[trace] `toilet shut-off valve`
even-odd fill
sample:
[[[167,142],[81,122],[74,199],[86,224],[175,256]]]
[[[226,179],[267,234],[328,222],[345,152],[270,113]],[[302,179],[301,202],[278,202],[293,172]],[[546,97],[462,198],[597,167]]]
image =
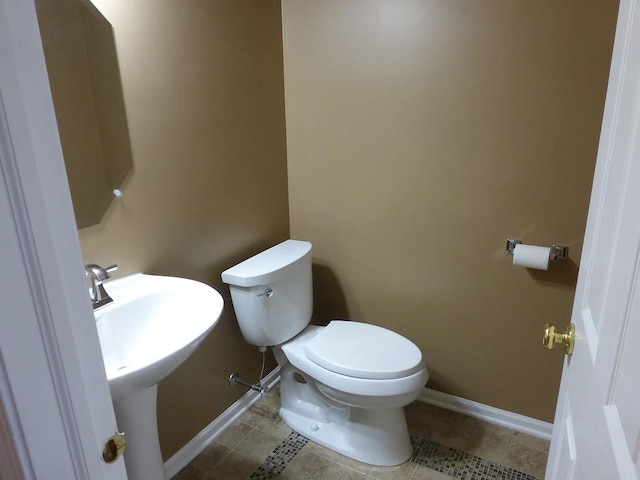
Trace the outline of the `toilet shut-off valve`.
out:
[[[255,384],[251,384],[240,379],[238,372],[233,372],[229,377],[229,385],[239,384],[251,389],[251,390],[259,392],[262,397],[269,393],[269,389],[262,386],[260,382]]]

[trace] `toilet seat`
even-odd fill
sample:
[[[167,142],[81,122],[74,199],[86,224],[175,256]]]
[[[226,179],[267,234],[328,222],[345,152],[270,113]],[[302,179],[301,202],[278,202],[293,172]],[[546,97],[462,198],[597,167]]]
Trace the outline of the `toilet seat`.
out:
[[[428,380],[428,373],[426,367],[421,363],[416,371],[411,374],[399,378],[379,379],[362,378],[350,376],[332,371],[311,360],[304,351],[305,345],[311,341],[327,327],[322,327],[310,325],[294,338],[274,348],[278,357],[278,350],[283,353],[288,361],[296,368],[315,379],[317,382],[350,394],[378,397],[403,394],[420,390]]]
[[[403,336],[379,326],[357,322],[334,320],[303,346],[303,350],[309,360],[330,371],[351,377],[366,379],[391,379],[405,377],[417,372],[423,368],[422,355],[417,346]]]

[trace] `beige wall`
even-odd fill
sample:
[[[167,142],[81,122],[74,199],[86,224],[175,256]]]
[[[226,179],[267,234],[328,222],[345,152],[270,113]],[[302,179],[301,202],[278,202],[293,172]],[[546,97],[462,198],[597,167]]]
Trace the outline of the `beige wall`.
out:
[[[402,0],[397,2],[362,0],[283,0],[283,17],[291,237],[314,242],[316,311],[318,322],[342,316],[389,327],[409,337],[421,347],[431,374],[430,387],[496,407],[552,422],[563,358],[560,348],[547,352],[541,347],[543,325],[550,321],[563,328],[569,322],[599,133],[617,8],[614,2],[479,0]],[[568,243],[571,259],[542,272],[513,267],[503,245],[509,236],[534,244]]]
[[[237,1],[106,0],[95,3],[114,26],[134,158],[134,171],[123,189],[125,196],[114,202],[100,225],[79,231],[85,261],[106,265],[116,262],[120,266],[117,277],[138,271],[194,278],[214,286],[224,295],[226,304],[222,319],[203,344],[185,364],[160,383],[158,413],[161,444],[166,459],[245,393],[244,389],[227,387],[228,374],[238,370],[247,380],[257,381],[261,358],[258,351],[244,342],[237,326],[226,287],[220,281],[220,272],[241,260],[288,237],[288,219],[280,1],[273,0]]]

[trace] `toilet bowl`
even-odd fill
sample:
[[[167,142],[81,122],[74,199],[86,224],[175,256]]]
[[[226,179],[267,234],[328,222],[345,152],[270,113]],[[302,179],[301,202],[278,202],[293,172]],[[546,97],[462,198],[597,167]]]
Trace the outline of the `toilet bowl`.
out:
[[[382,466],[398,465],[408,460],[412,452],[403,407],[416,399],[428,379],[428,374],[418,347],[401,335],[381,327],[364,323],[333,319],[326,327],[309,325],[312,304],[311,287],[311,243],[289,239],[223,272],[222,280],[229,284],[233,303],[242,333],[248,342],[260,346],[271,346],[281,370],[281,401],[280,416],[293,430],[326,447],[362,462]]]
[[[331,362],[335,360],[331,355],[326,358],[309,358],[306,347],[327,330],[346,324],[353,333],[362,328],[361,345],[368,343],[365,337],[370,325],[353,322],[341,322],[333,321],[326,327],[309,326],[293,339],[273,348],[281,370],[281,400],[280,417],[295,431],[326,447],[362,462],[376,465],[389,466],[401,464],[410,458],[412,450],[402,407],[415,400],[427,380],[427,375],[420,358],[417,364],[412,358],[405,366],[408,374],[399,371],[393,377],[388,369],[384,370],[385,378],[369,378],[376,373],[373,369],[363,373],[367,378],[339,373],[319,365],[319,361]],[[348,361],[338,365],[347,369],[352,368],[357,369],[364,364],[359,356],[353,355],[354,365],[350,365]],[[371,342],[371,353],[383,358],[379,345]],[[403,351],[389,349],[384,352],[391,358],[395,354],[402,357]],[[376,326],[380,330],[378,339],[385,338],[384,331],[391,336],[396,334]],[[337,348],[332,351],[339,357],[346,357],[345,351]],[[415,348],[408,340],[403,339]]]

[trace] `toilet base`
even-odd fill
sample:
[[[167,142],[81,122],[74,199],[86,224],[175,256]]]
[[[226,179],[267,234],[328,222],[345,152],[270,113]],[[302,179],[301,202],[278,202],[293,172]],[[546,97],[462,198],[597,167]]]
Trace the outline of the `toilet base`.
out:
[[[317,421],[310,417],[301,415],[285,407],[280,407],[280,415],[284,422],[297,432],[315,442],[325,447],[361,462],[379,466],[393,466],[401,464],[409,460],[412,454],[412,447],[410,441],[403,408],[383,409],[370,410],[353,407],[347,407],[345,421]]]
[[[284,422],[296,432],[325,447],[361,462],[378,466],[394,466],[404,463],[410,459],[413,451],[408,430],[403,407],[413,401],[418,396],[420,388],[403,389],[398,387],[393,395],[360,395],[337,389],[320,382],[310,375],[292,365],[281,348],[277,346],[273,348],[276,359],[281,367],[280,390],[280,415]],[[418,374],[417,385],[423,386],[427,379],[426,368]]]

